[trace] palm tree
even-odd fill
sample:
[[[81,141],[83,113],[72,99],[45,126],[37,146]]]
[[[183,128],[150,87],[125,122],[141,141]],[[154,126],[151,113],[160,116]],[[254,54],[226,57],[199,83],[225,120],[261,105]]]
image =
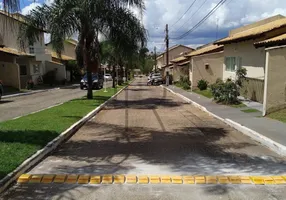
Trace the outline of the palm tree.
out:
[[[8,12],[15,12],[20,10],[20,0],[2,0],[4,10]]]
[[[144,46],[147,40],[146,31],[140,21],[128,7],[136,7],[142,11],[144,8],[143,0],[55,0],[54,3],[49,6],[45,4],[31,11],[30,15],[27,16],[27,25],[22,25],[20,32],[20,41],[24,41],[28,38],[30,43],[35,42],[38,38],[38,28],[45,29],[51,34],[51,42],[55,51],[60,55],[64,47],[64,40],[77,32],[79,42],[76,51],[78,64],[83,64],[86,68],[87,73],[88,85],[92,86],[92,72],[98,72],[100,64],[100,48],[99,37],[102,36],[107,40],[109,40],[115,48],[116,51],[122,47],[131,47],[125,53],[129,52],[139,45]],[[87,98],[92,99],[92,88],[88,86]]]

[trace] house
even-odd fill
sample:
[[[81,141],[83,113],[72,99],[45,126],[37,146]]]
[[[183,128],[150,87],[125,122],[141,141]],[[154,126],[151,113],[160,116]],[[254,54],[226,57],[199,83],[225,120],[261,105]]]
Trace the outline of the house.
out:
[[[160,69],[163,76],[165,76],[168,71],[170,75],[171,73],[172,75],[172,69],[173,65],[170,61],[178,57],[179,57],[185,53],[187,53],[194,50],[195,49],[182,45],[176,45],[169,48],[169,63],[167,64],[166,62],[167,56],[166,52],[162,53],[163,54],[158,55],[157,59],[157,63],[158,69]]]
[[[262,103],[263,101],[264,86],[265,66],[265,57],[266,59],[265,47],[255,48],[254,44],[261,41],[286,33],[286,18],[281,15],[277,15],[246,26],[241,27],[230,31],[229,36],[213,43],[219,45],[224,45],[224,52],[223,75],[223,79],[225,80],[229,78],[234,80],[236,75],[236,70],[242,67],[247,69],[247,81],[244,86],[244,91],[246,91],[246,96],[252,100],[257,101]]]
[[[189,76],[190,80],[192,89],[193,89],[197,88],[197,84],[199,80],[203,79],[207,81],[210,85],[211,84],[215,83],[217,79],[222,79],[223,77],[223,70],[224,56],[223,49],[224,49],[223,45],[217,45],[209,44],[198,48],[198,49],[184,56],[190,60]]]
[[[265,80],[264,85],[263,108],[263,116],[284,108],[286,108],[286,33],[278,36],[261,41],[254,44],[256,48],[261,48],[261,47],[265,48],[266,53],[265,66]]]
[[[188,58],[184,56],[181,56],[172,60],[171,61],[171,62],[173,65],[171,69],[172,74],[173,76],[173,80],[174,82],[178,82],[179,81],[181,76],[184,77],[184,76],[188,76],[189,70],[190,62],[189,58]]]
[[[76,47],[78,43],[76,40],[72,39],[68,39],[64,41],[64,49],[61,53],[61,57],[53,50],[52,45],[51,43],[47,43],[46,46],[47,49],[50,54],[51,54],[52,58],[51,58],[53,62],[61,63],[62,66],[65,66],[63,70],[63,67],[58,67],[58,70],[57,79],[62,79],[60,78],[64,77],[69,81],[71,80],[71,76],[72,72],[68,69],[66,69],[66,62],[69,61],[76,60]],[[47,70],[51,70],[53,66],[52,66],[47,69]]]
[[[0,79],[3,81],[4,85],[11,86],[20,89],[25,88],[28,80],[33,80],[34,84],[38,84],[39,79],[46,71],[47,66],[49,66],[49,62],[46,62],[51,55],[45,50],[44,37],[44,30],[39,31],[38,41],[33,44],[28,45],[28,39],[24,43],[25,45],[21,47],[18,41],[19,31],[21,25],[25,24],[25,16],[18,13],[11,14],[0,10],[0,67]],[[51,63],[55,66],[60,66],[60,63]]]

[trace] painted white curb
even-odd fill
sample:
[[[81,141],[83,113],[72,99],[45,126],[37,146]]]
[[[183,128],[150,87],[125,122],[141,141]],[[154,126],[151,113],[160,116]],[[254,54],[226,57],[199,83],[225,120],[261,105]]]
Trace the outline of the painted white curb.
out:
[[[201,110],[218,119],[222,121],[230,126],[235,129],[248,136],[257,141],[268,148],[277,153],[283,156],[286,156],[286,146],[280,144],[274,141],[269,138],[264,136],[261,134],[257,132],[230,119],[225,119],[220,117],[213,113],[209,111],[203,106],[184,96],[180,94],[175,92],[171,89],[161,85],[161,87],[162,87],[168,91],[178,96],[187,102],[193,105]]]
[[[32,95],[33,94],[45,92],[56,90],[69,88],[78,87],[80,86],[77,84],[73,84],[75,85],[72,85],[64,87],[51,88],[51,89],[39,90],[23,93],[14,94],[10,95],[6,95],[2,96],[2,99],[6,99],[20,96]]]
[[[17,178],[39,162],[52,151],[58,147],[61,143],[74,134],[88,121],[91,119],[99,112],[111,101],[125,89],[130,85],[130,84],[120,90],[106,101],[95,109],[89,113],[80,120],[74,124],[69,128],[53,140],[47,144],[44,148],[36,152],[36,153],[26,160],[18,167],[12,172],[10,173],[0,181],[0,194],[10,186]]]

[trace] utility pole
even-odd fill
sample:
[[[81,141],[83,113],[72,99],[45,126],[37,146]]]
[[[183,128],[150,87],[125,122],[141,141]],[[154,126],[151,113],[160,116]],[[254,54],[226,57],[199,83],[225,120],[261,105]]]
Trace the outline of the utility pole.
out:
[[[166,24],[166,31],[165,29],[166,33],[166,37],[165,39],[166,45],[166,67],[164,68],[167,68],[169,64],[169,35],[168,24]],[[167,71],[166,74],[166,84],[168,87],[169,83],[169,71]]]
[[[155,70],[155,74],[157,71],[157,60],[156,49],[156,45],[154,48],[154,56]]]

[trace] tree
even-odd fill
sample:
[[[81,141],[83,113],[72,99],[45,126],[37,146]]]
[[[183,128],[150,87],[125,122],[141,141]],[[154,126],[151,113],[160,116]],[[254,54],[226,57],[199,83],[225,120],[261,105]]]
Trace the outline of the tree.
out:
[[[31,11],[30,15],[27,16],[27,25],[22,25],[20,32],[20,40],[23,41],[28,38],[30,43],[35,42],[38,38],[39,28],[49,31],[51,35],[51,43],[54,49],[58,53],[59,57],[64,47],[64,40],[73,34],[78,32],[78,45],[76,49],[78,64],[85,66],[87,73],[88,85],[92,86],[92,72],[98,72],[100,65],[100,49],[99,36],[101,35],[106,39],[112,43],[116,50],[123,46],[126,47],[130,47],[130,49],[124,53],[127,53],[140,43],[142,47],[146,41],[146,31],[140,21],[128,7],[129,6],[138,8],[142,11],[144,8],[143,0],[56,0],[50,5],[46,5],[46,4]],[[88,86],[87,98],[92,99],[92,88]]]

